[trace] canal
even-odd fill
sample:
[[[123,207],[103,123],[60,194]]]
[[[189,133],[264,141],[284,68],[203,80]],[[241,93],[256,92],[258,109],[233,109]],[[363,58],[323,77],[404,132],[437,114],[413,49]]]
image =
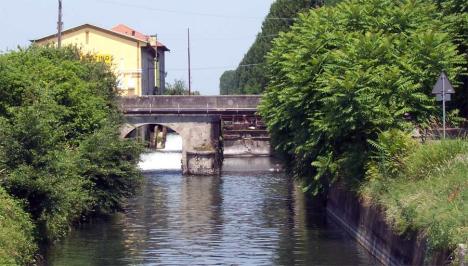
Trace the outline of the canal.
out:
[[[268,158],[225,158],[223,175],[210,177],[182,176],[180,170],[180,154],[176,148],[180,144],[176,137],[170,137],[164,151],[144,155],[140,166],[145,172],[145,181],[140,193],[130,200],[124,212],[103,220],[97,220],[74,229],[67,238],[50,247],[46,253],[47,265],[254,265],[376,265],[371,256],[326,215],[324,209],[318,207],[305,195],[294,181],[285,174],[270,171],[276,165]]]

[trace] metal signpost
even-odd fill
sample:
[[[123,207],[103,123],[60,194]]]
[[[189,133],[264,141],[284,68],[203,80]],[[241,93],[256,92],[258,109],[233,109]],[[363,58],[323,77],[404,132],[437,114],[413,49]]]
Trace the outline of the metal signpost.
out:
[[[436,95],[436,100],[438,101],[442,101],[443,117],[443,137],[445,140],[446,134],[446,101],[450,101],[451,99],[451,94],[454,94],[455,92],[445,73],[443,72],[442,72],[433,88],[432,93]]]

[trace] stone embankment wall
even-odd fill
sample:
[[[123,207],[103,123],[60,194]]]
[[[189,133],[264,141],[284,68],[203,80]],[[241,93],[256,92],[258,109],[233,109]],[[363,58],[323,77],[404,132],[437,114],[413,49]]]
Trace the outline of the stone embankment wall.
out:
[[[328,194],[327,208],[327,212],[340,224],[362,245],[384,265],[446,265],[449,255],[449,251],[438,252],[431,255],[427,254],[427,249],[424,237],[416,233],[412,235],[404,236],[399,236],[392,230],[390,225],[385,221],[382,209],[358,197],[356,194],[345,189],[340,185],[333,185]]]

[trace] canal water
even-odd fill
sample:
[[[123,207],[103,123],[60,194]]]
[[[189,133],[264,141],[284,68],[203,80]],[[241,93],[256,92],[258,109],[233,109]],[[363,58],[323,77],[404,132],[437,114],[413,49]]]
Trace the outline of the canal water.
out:
[[[324,210],[318,207],[305,195],[293,180],[284,174],[271,171],[275,166],[269,158],[241,159],[237,158],[225,159],[223,175],[206,177],[182,176],[180,169],[180,140],[175,136],[170,136],[165,150],[144,155],[140,166],[145,172],[145,183],[141,191],[129,201],[124,213],[115,215],[108,219],[85,224],[73,230],[68,237],[50,248],[46,255],[47,265],[259,265],[375,265],[376,263],[365,250],[350,238],[342,229],[326,216]]]

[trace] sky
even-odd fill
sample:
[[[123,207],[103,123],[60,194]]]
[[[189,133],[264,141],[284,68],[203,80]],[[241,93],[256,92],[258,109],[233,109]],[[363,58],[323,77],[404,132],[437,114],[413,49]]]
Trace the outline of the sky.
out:
[[[274,0],[126,0],[62,0],[64,29],[66,29],[88,23],[105,28],[110,28],[116,24],[123,23],[147,35],[157,34],[158,40],[165,44],[171,51],[167,54],[166,61],[167,81],[172,82],[176,79],[188,80],[187,67],[187,28],[190,28],[191,40],[192,89],[200,91],[202,95],[214,95],[219,94],[219,78],[225,70],[235,69],[261,29],[261,25]],[[0,27],[3,31],[0,40],[0,53],[29,45],[29,40],[35,39],[56,33],[58,0],[0,0]]]

